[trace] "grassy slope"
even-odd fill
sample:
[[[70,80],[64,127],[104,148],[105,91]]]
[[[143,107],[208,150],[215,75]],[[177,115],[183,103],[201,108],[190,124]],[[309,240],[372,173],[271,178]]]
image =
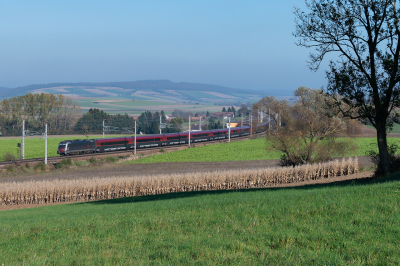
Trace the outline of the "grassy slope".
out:
[[[130,162],[131,163],[146,163],[169,162],[187,162],[210,161],[232,161],[255,160],[280,159],[281,152],[266,152],[265,148],[266,144],[265,139],[254,139],[256,140],[251,140],[204,146],[199,146],[193,149],[187,149],[165,154],[151,156]],[[373,149],[377,151],[375,138],[357,138],[355,140],[359,150],[354,154],[348,154],[348,156],[367,156],[369,150]],[[399,139],[393,138],[388,140],[390,144],[393,141],[399,141]]]
[[[331,185],[296,188],[254,190],[230,192],[183,193],[54,206],[1,212],[0,235],[0,264],[42,264],[73,265],[126,264],[137,265],[162,264],[191,264],[196,263],[210,265],[223,264],[228,265],[295,264],[354,264],[359,265],[400,264],[398,248],[400,241],[400,175],[396,175],[395,181],[373,184],[348,183],[342,186]]]

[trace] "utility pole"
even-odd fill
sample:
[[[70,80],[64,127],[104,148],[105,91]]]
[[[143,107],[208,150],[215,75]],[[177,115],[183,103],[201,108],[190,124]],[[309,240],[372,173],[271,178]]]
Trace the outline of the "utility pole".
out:
[[[279,127],[281,127],[281,117],[278,112],[278,115]]]
[[[136,156],[136,142],[137,144],[136,139],[136,130],[137,132],[136,125],[136,118],[135,120],[135,128],[134,143],[134,153]]]
[[[252,136],[252,115],[250,115],[250,132],[251,130],[250,134],[251,132],[251,138]]]
[[[160,136],[162,133],[161,125],[162,121],[162,117],[160,114]]]
[[[45,165],[47,165],[47,120],[45,123]]]
[[[103,138],[105,138],[105,120],[107,119],[103,119]]]
[[[201,132],[201,116],[199,116],[199,129]]]
[[[229,141],[230,143],[231,135],[231,129],[230,116],[228,122],[229,120]]]
[[[269,131],[271,128],[271,117],[270,112],[271,114],[270,109],[269,107],[269,116],[268,114],[269,120]]]
[[[24,157],[24,146],[25,130],[25,118],[23,118],[23,122],[22,135],[22,149],[21,158],[23,161]]]
[[[241,121],[241,127],[243,127],[243,116],[242,114]]]
[[[191,134],[191,117],[189,114],[189,136],[188,143],[190,148],[190,142],[191,138],[190,140]]]

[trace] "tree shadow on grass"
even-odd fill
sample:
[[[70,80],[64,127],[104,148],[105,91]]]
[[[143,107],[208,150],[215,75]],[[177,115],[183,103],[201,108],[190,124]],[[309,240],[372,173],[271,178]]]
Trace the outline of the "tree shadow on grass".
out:
[[[361,185],[366,185],[382,183],[396,181],[400,181],[400,172],[384,177],[378,178],[374,176],[368,178],[364,178],[360,179],[339,181],[329,183],[321,184],[316,184],[302,185],[290,187],[280,187],[258,188],[251,189],[229,190],[198,191],[188,192],[183,192],[163,194],[156,195],[140,196],[120,198],[87,202],[77,203],[75,204],[92,204],[96,205],[101,204],[113,204],[134,203],[156,201],[166,200],[195,197],[205,195],[219,195],[236,192],[240,192],[244,193],[248,192],[265,191],[295,190],[302,190],[317,189],[331,187],[341,187]]]

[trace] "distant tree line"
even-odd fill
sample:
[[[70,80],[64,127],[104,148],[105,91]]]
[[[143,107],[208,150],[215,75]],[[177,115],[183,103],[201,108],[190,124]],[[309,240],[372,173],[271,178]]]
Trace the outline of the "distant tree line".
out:
[[[120,114],[112,115],[105,112],[96,108],[92,108],[78,120],[75,126],[75,133],[88,134],[88,133],[95,134],[99,134],[103,132],[103,121],[105,118],[105,123],[106,131],[118,133],[125,133],[133,132],[134,126],[134,118],[127,115],[129,114]]]
[[[42,93],[36,94],[29,93],[22,96],[14,97],[0,101],[0,124],[2,135],[9,135],[11,136],[22,135],[22,120],[25,119],[25,129],[31,132],[43,132],[46,120],[48,123],[48,132],[51,134],[63,134],[73,132],[73,126],[76,120],[76,115],[80,113],[80,108],[72,99],[64,97],[62,94],[55,95]]]
[[[166,123],[166,119],[164,111],[152,113],[149,111],[145,111],[138,117],[138,121],[137,125],[139,134],[141,132],[144,134],[159,134],[160,128],[160,114],[161,116],[161,121],[162,123]]]

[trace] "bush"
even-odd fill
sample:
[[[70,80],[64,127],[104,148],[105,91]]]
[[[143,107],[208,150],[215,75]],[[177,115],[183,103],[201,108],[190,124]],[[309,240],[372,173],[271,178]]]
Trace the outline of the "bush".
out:
[[[163,153],[165,152],[164,149],[160,149],[160,152]]]
[[[6,170],[8,170],[6,171],[11,173],[14,172],[14,168],[13,165],[9,165]]]
[[[400,147],[395,143],[393,143],[388,145],[389,160],[390,166],[390,171],[391,173],[400,171],[400,158],[396,153],[397,151]],[[379,153],[371,149],[368,153],[374,163],[376,163],[377,167],[375,171],[375,175],[378,176],[382,176],[384,172],[382,168],[381,169]]]
[[[107,158],[107,162],[108,161],[112,163],[113,163],[118,159],[112,156],[108,156]]]
[[[85,166],[89,164],[88,162],[84,161],[77,161],[74,163],[78,166]]]
[[[97,160],[93,157],[92,157],[87,161],[90,163],[95,163],[96,161]]]
[[[68,159],[62,159],[61,164],[63,165],[67,165],[71,166],[72,165],[72,161],[69,157]]]
[[[39,162],[39,163],[35,165],[34,169],[40,171],[44,171],[46,168],[46,166],[44,162]]]
[[[12,161],[17,160],[17,157],[11,153],[10,152],[6,152],[3,156],[4,161]]]
[[[320,141],[315,143],[315,145],[312,149],[303,143],[301,139],[294,137],[288,137],[284,138],[280,138],[280,142],[281,148],[285,148],[283,153],[281,157],[281,166],[296,166],[309,163],[321,163],[329,161],[335,157],[343,157],[349,154],[354,154],[357,150],[357,146],[353,139],[347,138],[326,137],[326,138]],[[271,145],[266,149],[272,151],[277,148],[275,148]]]
[[[65,166],[72,166],[73,164],[72,160],[70,159],[72,158],[67,158],[69,159],[62,159],[61,162],[54,165],[55,169],[60,169],[64,167]]]

